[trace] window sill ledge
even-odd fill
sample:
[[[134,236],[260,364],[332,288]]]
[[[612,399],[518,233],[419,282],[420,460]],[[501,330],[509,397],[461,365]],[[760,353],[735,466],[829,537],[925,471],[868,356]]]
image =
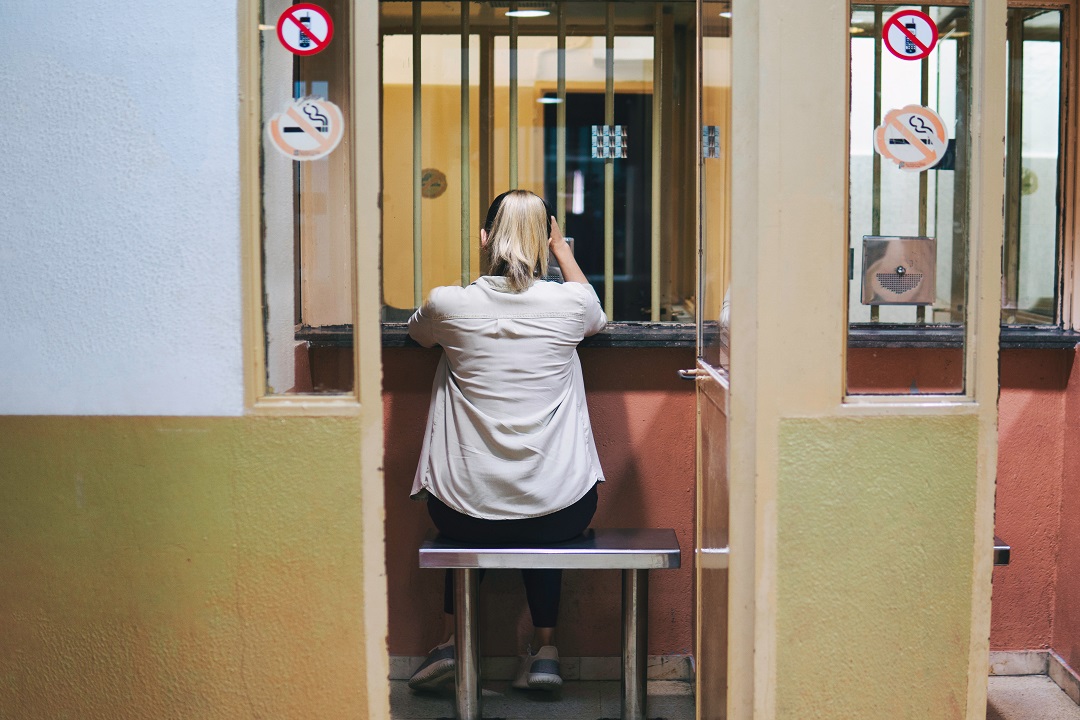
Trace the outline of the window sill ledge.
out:
[[[883,348],[894,347],[960,349],[963,342],[963,331],[960,327],[941,325],[912,326],[883,324],[872,326],[852,325],[849,335],[849,348]],[[602,332],[583,341],[580,348],[660,348],[695,347],[696,330],[693,324],[620,322],[608,324]],[[1003,349],[1074,349],[1080,342],[1080,332],[1063,330],[1056,327],[1002,326],[999,346]],[[315,328],[302,326],[295,335],[297,340],[306,341],[317,347],[352,347],[352,330],[350,326],[340,325]],[[382,348],[421,347],[407,335],[407,323],[382,323]]]
[[[893,347],[959,349],[963,347],[963,329],[957,326],[939,325],[929,325],[921,326],[881,324],[877,325],[856,324],[851,326],[849,333],[849,348],[884,348]],[[1050,326],[1041,327],[1027,326],[1002,326],[1000,334],[1000,349],[1073,349],[1080,341],[1080,333]]]

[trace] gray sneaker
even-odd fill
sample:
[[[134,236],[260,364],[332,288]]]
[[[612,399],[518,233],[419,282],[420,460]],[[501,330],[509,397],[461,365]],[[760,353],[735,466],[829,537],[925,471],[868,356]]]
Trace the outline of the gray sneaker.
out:
[[[454,639],[452,636],[448,641],[435,647],[424,661],[416,670],[408,681],[408,686],[415,690],[432,690],[437,689],[445,683],[454,680],[456,665],[456,660]]]
[[[541,647],[534,655],[529,647],[521,657],[521,664],[517,675],[511,686],[518,689],[535,689],[553,691],[561,688],[563,680],[560,674],[559,656],[556,648],[550,645]]]

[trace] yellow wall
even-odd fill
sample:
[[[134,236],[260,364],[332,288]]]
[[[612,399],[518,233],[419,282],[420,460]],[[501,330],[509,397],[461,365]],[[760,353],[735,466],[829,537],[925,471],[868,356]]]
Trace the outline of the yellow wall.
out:
[[[974,542],[978,420],[975,416],[915,417],[843,419],[783,419],[780,426],[780,471],[778,483],[777,678],[776,717],[811,720],[924,719],[960,719],[966,716],[973,577],[971,550]]]
[[[0,717],[27,720],[150,718],[361,718],[366,714],[368,690],[364,672],[362,525],[360,507],[360,426],[357,418],[112,418],[4,417],[0,419],[0,663]]]
[[[461,283],[461,158],[460,87],[456,85],[424,85],[422,92],[422,168],[437,168],[447,176],[448,189],[440,198],[422,198],[422,299],[434,287]],[[413,308],[413,187],[412,183],[413,141],[412,86],[386,84],[383,89],[383,303],[395,308]],[[544,195],[543,106],[535,101],[546,92],[554,91],[554,86],[524,84],[519,85],[518,187]],[[479,91],[473,87],[470,106],[471,124],[470,278],[479,277],[479,229],[490,198],[480,199],[479,130]],[[509,159],[509,88],[496,86],[494,93],[493,142],[493,193],[498,194],[510,188]],[[651,92],[651,84],[636,82],[617,83],[616,92]],[[588,83],[568,83],[568,91],[603,91],[603,87]]]

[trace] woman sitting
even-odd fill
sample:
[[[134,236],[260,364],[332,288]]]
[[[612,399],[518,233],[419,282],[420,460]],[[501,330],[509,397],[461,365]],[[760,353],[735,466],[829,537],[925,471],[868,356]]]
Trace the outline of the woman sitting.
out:
[[[445,350],[436,372],[425,435],[411,496],[427,500],[428,513],[443,537],[459,541],[514,545],[543,544],[573,539],[587,528],[597,507],[597,483],[604,481],[589,420],[577,344],[602,329],[606,321],[599,299],[579,267],[546,202],[531,192],[514,189],[494,199],[481,232],[481,258],[489,273],[467,287],[437,287],[409,321],[409,334],[424,347],[439,345]],[[562,685],[554,639],[561,589],[561,570],[521,570],[534,629],[531,643],[525,650],[514,688],[554,689]],[[433,688],[455,676],[453,573],[447,569],[444,591],[444,642],[438,644],[408,682],[413,689]],[[536,279],[546,274],[549,247],[565,276],[562,284]]]

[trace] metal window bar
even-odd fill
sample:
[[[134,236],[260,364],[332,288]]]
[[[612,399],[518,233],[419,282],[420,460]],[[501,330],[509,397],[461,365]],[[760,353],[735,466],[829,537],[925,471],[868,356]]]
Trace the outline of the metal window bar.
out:
[[[494,146],[493,142],[494,132],[494,75],[495,36],[491,30],[485,29],[480,31],[479,106],[479,189],[478,219],[481,224],[485,221],[488,205],[494,197]]]
[[[470,239],[471,221],[470,204],[471,194],[470,93],[470,21],[471,3],[467,0],[461,2],[461,83],[460,116],[461,138],[461,173],[460,196],[461,220],[461,286],[467,286],[471,280],[471,244]]]
[[[928,178],[929,171],[919,172],[919,210],[918,233],[921,237],[927,235]],[[929,66],[930,62],[928,58],[920,60],[921,105],[926,108],[929,104]],[[920,305],[916,307],[916,324],[925,324],[925,306]],[[923,13],[929,15],[931,6],[925,5],[921,9]]]
[[[413,0],[412,7],[413,32],[412,37],[413,85],[412,89],[413,103],[413,279],[413,301],[415,307],[420,307],[422,300],[422,207],[421,203],[422,181],[422,110],[421,99],[422,91],[421,58],[422,4],[421,0]]]
[[[655,10],[655,23],[653,57],[652,130],[652,151],[653,157],[652,170],[651,207],[651,293],[650,318],[652,322],[660,321],[661,271],[660,243],[661,229],[661,189],[662,145],[661,140],[663,112],[663,65],[665,61],[663,36],[664,32],[664,16],[662,4],[657,3]]]
[[[557,97],[558,101],[556,113],[557,117],[556,142],[556,181],[557,187],[556,210],[558,225],[565,233],[566,221],[566,76],[566,20],[564,3],[559,3],[557,11]]]
[[[875,151],[872,155],[872,223],[871,234],[875,236],[880,235],[881,216],[881,155]],[[882,90],[882,42],[874,42],[874,77],[873,120],[874,128],[880,127],[882,120],[881,96]],[[882,38],[883,22],[883,11],[881,7],[874,7],[874,38]],[[880,318],[880,310],[878,305],[872,305],[870,309],[871,315],[871,322],[878,322]]]
[[[605,223],[604,236],[604,308],[608,320],[613,320],[614,250],[614,230],[613,226],[614,204],[614,157],[609,156],[604,159],[604,177],[605,181],[604,212]],[[605,22],[606,47],[605,60],[605,126],[614,127],[614,24],[615,8],[614,3],[610,1],[606,3]]]
[[[509,180],[511,189],[518,189],[518,71],[518,21],[516,16],[511,16],[509,24],[509,155]],[[510,2],[510,12],[516,12],[518,7],[517,2]]]
[[[1006,159],[1005,232],[1003,274],[1002,305],[1012,315],[1008,321],[1014,321],[1019,297],[1020,230],[1021,211],[1020,180],[1022,172],[1022,111],[1024,50],[1023,45],[1023,11],[1010,10],[1007,28],[1008,58]]]

